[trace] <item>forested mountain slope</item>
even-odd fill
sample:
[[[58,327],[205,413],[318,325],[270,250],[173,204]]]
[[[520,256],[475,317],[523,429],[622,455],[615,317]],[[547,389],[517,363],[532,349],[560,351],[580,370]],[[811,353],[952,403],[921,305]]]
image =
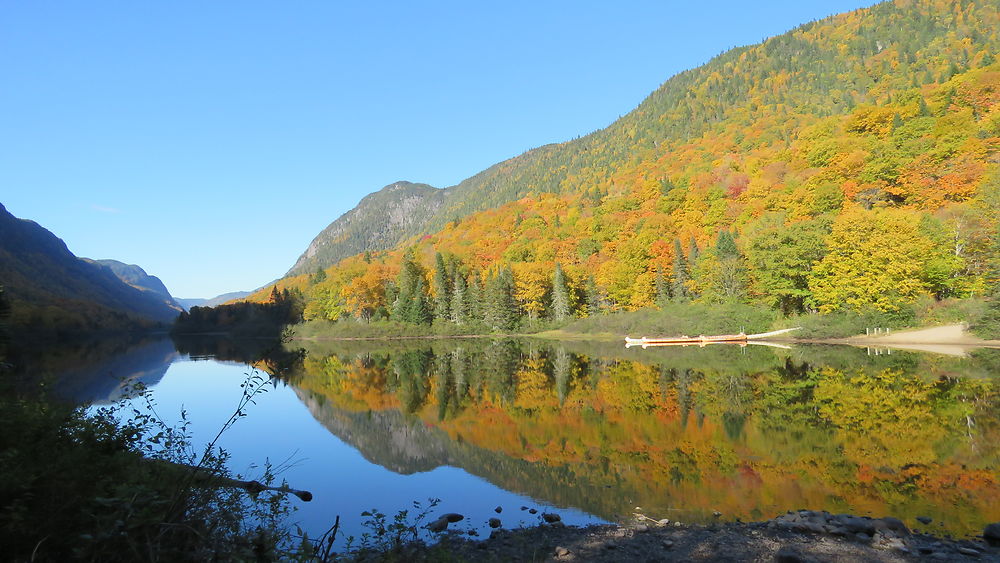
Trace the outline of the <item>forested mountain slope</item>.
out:
[[[373,201],[364,201],[346,216],[353,216],[353,230],[330,227],[313,243],[289,274],[301,274],[365,250],[383,250],[409,236],[437,231],[452,220],[501,205],[527,195],[544,192],[585,193],[595,199],[616,191],[615,172],[641,161],[660,158],[693,139],[736,127],[752,129],[734,136],[733,145],[724,149],[745,151],[789,142],[804,122],[814,118],[848,113],[858,106],[886,101],[896,92],[906,92],[926,84],[939,83],[964,70],[989,63],[999,47],[997,5],[992,1],[935,2],[900,0],[810,23],[757,45],[730,50],[702,66],[671,77],[634,110],[605,129],[573,141],[545,146],[498,164],[436,195],[401,229],[370,228],[373,233],[367,237],[358,225],[379,219],[371,212]],[[317,241],[351,237],[352,243],[329,255],[317,251]],[[383,205],[390,195],[410,197],[410,193],[389,191],[397,183],[374,194]]]
[[[609,310],[631,310],[671,301],[763,303],[784,312],[854,310],[898,311],[919,299],[985,295],[1000,277],[1000,218],[1000,65],[997,61],[1000,21],[997,2],[901,0],[813,22],[762,44],[728,51],[704,66],[673,77],[632,112],[607,128],[575,141],[543,147],[497,165],[447,190],[441,208],[422,226],[415,221],[393,251],[348,258],[317,276],[292,276],[280,284],[304,292],[307,318],[392,318],[412,322],[485,320],[495,328],[511,328],[519,318],[583,316]]]
[[[132,328],[136,326],[172,321],[180,312],[166,303],[158,294],[140,290],[121,281],[110,268],[78,258],[70,252],[63,241],[33,221],[16,218],[0,204],[0,282],[12,304],[12,325],[21,330],[37,330],[73,332],[115,328]]]

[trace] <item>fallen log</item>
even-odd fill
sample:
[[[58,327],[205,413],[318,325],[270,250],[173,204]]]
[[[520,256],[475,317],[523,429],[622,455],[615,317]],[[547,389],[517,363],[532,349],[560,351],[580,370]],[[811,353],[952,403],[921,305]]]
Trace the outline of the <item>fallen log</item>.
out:
[[[310,502],[314,496],[308,491],[293,489],[286,485],[276,487],[267,485],[255,480],[244,481],[221,475],[207,468],[194,466],[163,460],[148,460],[175,473],[186,473],[196,486],[231,488],[240,488],[245,490],[254,497],[264,491],[272,491],[292,494],[305,502]]]

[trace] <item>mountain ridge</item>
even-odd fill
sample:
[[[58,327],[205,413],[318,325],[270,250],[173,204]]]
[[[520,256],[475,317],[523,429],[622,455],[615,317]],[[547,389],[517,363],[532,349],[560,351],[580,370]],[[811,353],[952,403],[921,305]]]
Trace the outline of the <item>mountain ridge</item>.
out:
[[[996,53],[999,43],[995,32],[996,8],[988,2],[962,1],[950,11],[925,2],[898,0],[813,21],[757,44],[733,48],[696,67],[671,76],[632,110],[608,126],[573,140],[541,146],[496,164],[456,184],[439,190],[440,205],[400,228],[394,244],[439,231],[448,224],[478,212],[493,209],[526,196],[544,193],[578,193],[596,200],[625,192],[626,187],[613,177],[635,162],[664,157],[691,141],[735,125],[751,129],[766,121],[785,120],[786,125],[771,127],[776,138],[746,136],[738,140],[739,150],[748,151],[777,142],[788,142],[804,116],[845,115],[859,105],[876,103],[898,92],[941,79],[963,62],[967,69],[980,48]],[[378,241],[355,241],[355,253],[387,249],[388,236]],[[311,262],[310,267],[328,267],[351,254],[345,251]],[[971,40],[962,51],[944,39],[958,35]],[[297,265],[285,275],[309,274]]]
[[[140,290],[149,292],[158,296],[170,307],[180,312],[184,307],[172,296],[166,286],[158,277],[147,274],[143,268],[134,264],[128,264],[112,259],[98,259],[80,258],[83,260],[108,268],[122,281],[128,285]]]
[[[148,327],[172,321],[180,311],[164,302],[160,295],[138,289],[123,282],[110,268],[75,256],[61,239],[34,221],[15,217],[0,203],[0,281],[12,305],[12,325],[31,331],[74,333],[97,330]]]

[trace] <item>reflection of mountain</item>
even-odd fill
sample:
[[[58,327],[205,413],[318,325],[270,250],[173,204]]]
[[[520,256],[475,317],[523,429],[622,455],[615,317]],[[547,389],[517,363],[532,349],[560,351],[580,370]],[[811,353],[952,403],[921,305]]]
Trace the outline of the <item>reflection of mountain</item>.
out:
[[[408,417],[397,410],[354,412],[337,408],[326,401],[324,397],[296,387],[295,393],[318,421],[333,434],[359,451],[367,460],[400,474],[408,474],[429,471],[442,466],[458,467],[503,488],[561,507],[574,507],[606,519],[614,519],[626,510],[630,493],[592,482],[588,477],[580,475],[565,467],[554,467],[513,458],[452,437],[443,430],[413,417]],[[442,491],[433,494],[447,494]]]
[[[82,403],[101,403],[114,401],[119,397],[125,383],[131,384],[140,382],[148,386],[157,385],[178,355],[169,339],[161,338],[156,340],[144,342],[119,355],[114,356],[99,363],[65,371],[55,387],[55,393]]]
[[[116,400],[122,390],[123,382],[142,382],[148,386],[158,383],[170,365],[178,356],[170,339],[163,337],[137,338],[104,339],[46,348],[44,354],[23,354],[23,360],[17,363],[19,370],[36,381],[43,380],[47,382],[52,393],[59,397],[81,404],[94,402],[99,403]]]
[[[1000,387],[996,379],[974,377],[995,364],[990,357],[932,361],[918,355],[867,356],[863,350],[823,347],[774,352],[770,349],[723,347],[639,351],[588,343],[548,344],[483,339],[402,344],[394,350],[385,343],[347,342],[340,351],[317,352],[315,346],[290,381],[317,420],[376,464],[406,474],[446,465],[460,467],[499,486],[561,506],[573,506],[610,520],[640,505],[651,515],[688,521],[709,520],[716,509],[731,517],[761,519],[794,507],[908,517],[930,513],[950,531],[967,534],[1000,517],[1000,467],[998,463]]]

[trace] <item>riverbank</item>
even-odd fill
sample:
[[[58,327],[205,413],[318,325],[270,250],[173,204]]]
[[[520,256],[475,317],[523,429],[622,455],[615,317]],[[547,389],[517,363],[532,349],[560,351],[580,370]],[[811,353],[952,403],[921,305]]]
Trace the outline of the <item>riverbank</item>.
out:
[[[751,523],[729,522],[707,525],[688,525],[666,521],[652,522],[644,521],[625,526],[608,525],[581,527],[564,526],[557,522],[524,529],[494,531],[490,538],[478,541],[468,539],[457,533],[445,536],[440,542],[431,546],[412,544],[393,554],[377,554],[360,560],[378,560],[397,557],[402,560],[517,561],[680,561],[837,562],[979,561],[1000,562],[1000,543],[989,544],[985,539],[952,540],[919,533],[895,518],[874,519],[809,511],[790,512],[771,520]]]
[[[819,343],[834,344],[930,352],[956,356],[964,356],[971,350],[979,348],[987,348],[1000,349],[1000,340],[986,340],[970,333],[966,324],[962,323],[916,329],[895,331],[887,334],[871,335],[859,335],[854,337],[820,340]]]

